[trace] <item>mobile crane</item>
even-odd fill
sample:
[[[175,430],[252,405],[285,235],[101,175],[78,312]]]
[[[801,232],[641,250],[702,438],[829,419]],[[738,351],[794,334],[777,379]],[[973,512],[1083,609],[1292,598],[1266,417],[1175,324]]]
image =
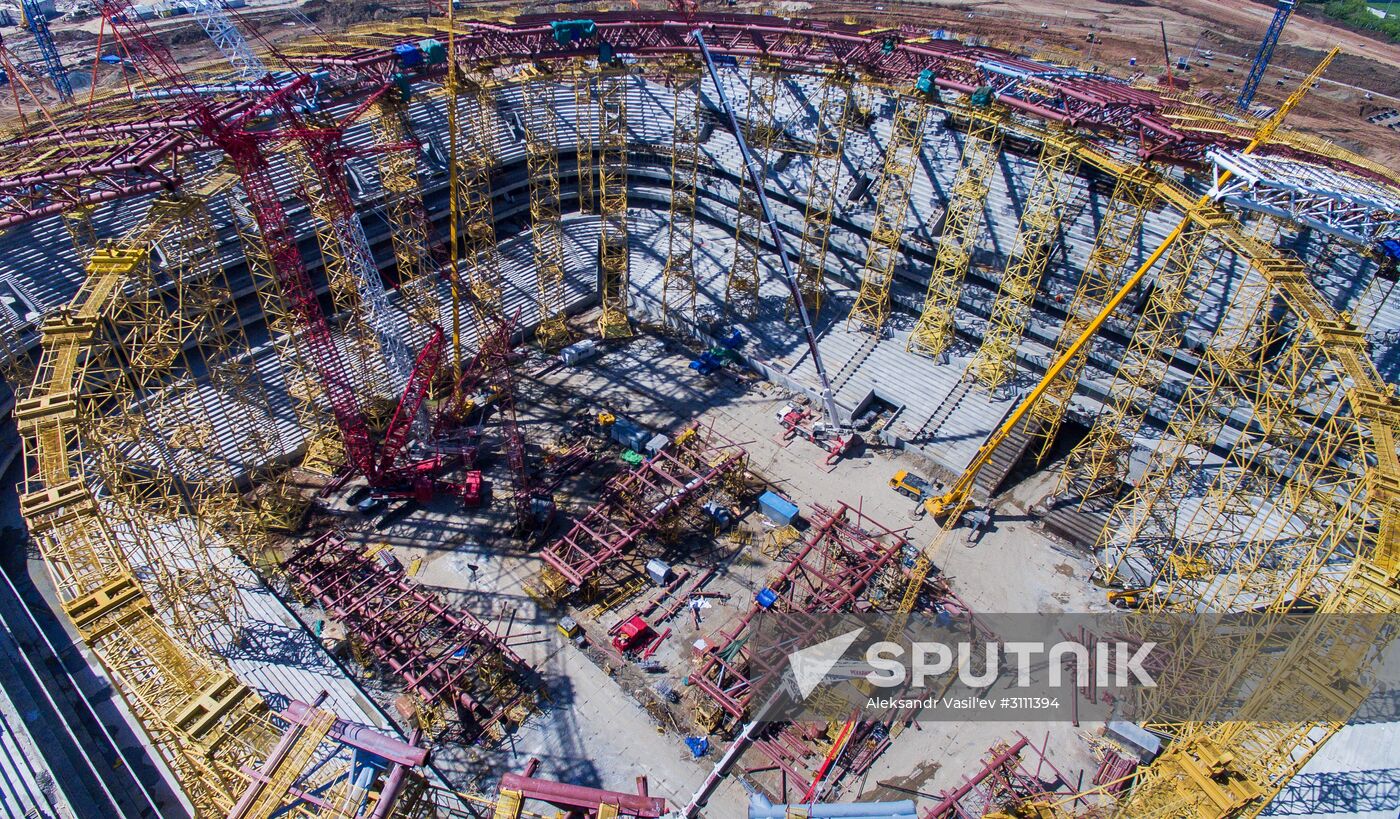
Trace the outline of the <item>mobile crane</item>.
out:
[[[752,153],[743,135],[743,130],[718,74],[715,62],[700,30],[696,28],[691,35],[699,49],[737,142],[746,172],[757,197],[762,216],[777,252],[783,280],[796,307],[820,386],[818,398],[822,409],[822,418],[818,420],[805,410],[795,407],[786,407],[778,416],[778,423],[785,428],[785,437],[803,437],[828,450],[827,464],[832,464],[861,440],[848,425],[841,423],[840,415],[818,345],[815,331],[803,298],[796,270],[792,262],[784,235],[772,210],[764,187],[763,166]]]

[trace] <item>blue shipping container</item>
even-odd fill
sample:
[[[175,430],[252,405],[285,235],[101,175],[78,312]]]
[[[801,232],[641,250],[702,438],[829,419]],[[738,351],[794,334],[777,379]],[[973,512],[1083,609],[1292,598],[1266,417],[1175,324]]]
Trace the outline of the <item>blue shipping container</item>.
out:
[[[639,451],[645,451],[647,442],[653,437],[652,433],[641,428],[628,419],[619,416],[611,427],[611,438],[616,442],[626,447]]]
[[[767,491],[759,497],[759,504],[760,510],[763,515],[779,525],[788,525],[798,517],[798,508],[794,503],[771,491]]]

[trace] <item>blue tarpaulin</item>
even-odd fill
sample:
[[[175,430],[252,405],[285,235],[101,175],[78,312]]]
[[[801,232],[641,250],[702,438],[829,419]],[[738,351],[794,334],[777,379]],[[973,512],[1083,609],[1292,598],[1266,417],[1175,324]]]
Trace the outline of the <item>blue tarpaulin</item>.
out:
[[[398,59],[401,66],[405,68],[412,68],[420,65],[423,61],[423,54],[416,45],[408,44],[401,44],[394,47],[393,51]]]

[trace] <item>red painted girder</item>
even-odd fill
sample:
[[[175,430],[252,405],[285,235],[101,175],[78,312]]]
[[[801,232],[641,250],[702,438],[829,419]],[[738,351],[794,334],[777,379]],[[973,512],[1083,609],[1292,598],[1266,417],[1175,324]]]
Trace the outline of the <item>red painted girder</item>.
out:
[[[444,331],[439,327],[435,327],[433,335],[420,353],[389,424],[380,448],[378,467],[380,474],[392,470],[403,447],[407,442],[413,423],[421,408],[429,388],[440,366],[444,341]]]
[[[695,52],[688,33],[699,24],[717,51],[738,56],[779,58],[794,65],[843,66],[860,69],[888,81],[908,82],[926,67],[935,71],[939,86],[967,93],[984,84],[998,85],[990,63],[1034,72],[1045,67],[1012,54],[944,41],[897,44],[890,54],[883,53],[878,36],[865,37],[853,28],[777,18],[711,14],[691,15],[634,12],[596,15],[599,28],[618,51],[644,58]],[[1098,75],[1037,79],[1033,93],[1023,84],[1024,99],[1002,98],[1006,106],[1040,117],[1113,133],[1120,139],[1137,140],[1139,157],[1200,168],[1208,147],[1242,147],[1248,137],[1180,130],[1160,113],[1166,104],[1161,95]],[[88,159],[38,174],[0,173],[0,200],[6,191],[27,194],[0,204],[0,228],[84,204],[158,189],[148,180],[130,180],[93,192],[96,178],[124,170],[140,174],[146,166],[118,164],[98,145]],[[512,25],[473,22],[457,39],[463,60],[559,59],[596,55],[596,42],[561,46],[553,41],[547,18],[528,17]],[[150,120],[95,127],[86,119],[11,144],[14,154],[35,157],[40,150],[123,133],[170,132],[198,125],[192,118],[172,116],[169,105],[152,102]],[[340,80],[341,99],[381,89],[399,65],[388,45],[344,55],[303,59],[303,66],[331,68]],[[1372,170],[1289,146],[1269,145],[1262,152],[1317,162],[1390,184]],[[226,122],[248,106],[248,100],[208,101],[213,121]],[[170,145],[171,156],[213,147],[189,136]],[[442,72],[440,67],[413,76],[430,77]],[[901,33],[908,37],[925,33],[911,28]]]

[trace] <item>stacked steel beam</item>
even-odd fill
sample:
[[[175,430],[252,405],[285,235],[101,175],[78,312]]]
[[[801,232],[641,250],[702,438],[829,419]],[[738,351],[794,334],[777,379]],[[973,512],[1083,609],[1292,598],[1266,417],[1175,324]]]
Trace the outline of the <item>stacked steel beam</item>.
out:
[[[582,819],[605,819],[609,817],[633,817],[637,819],[655,819],[667,814],[666,799],[649,796],[647,777],[637,776],[637,793],[612,791],[538,778],[539,759],[533,757],[522,774],[508,773],[501,778],[495,806],[495,819],[519,819],[524,813],[524,803],[528,801],[544,802]]]
[[[504,723],[518,722],[531,711],[533,670],[508,646],[507,639],[468,612],[447,607],[437,596],[412,583],[393,561],[373,559],[335,532],[327,533],[299,551],[283,564],[294,590],[304,599],[321,605],[327,616],[343,623],[354,644],[373,662],[391,670],[420,701],[423,713],[442,714],[465,742],[472,742]]]
[[[668,445],[636,467],[609,482],[600,501],[563,536],[546,548],[541,556],[549,567],[574,590],[584,586],[600,568],[636,547],[643,538],[679,516],[683,510],[694,507],[697,500],[710,494],[723,480],[741,473],[747,464],[747,452],[718,433],[697,423],[686,428]],[[549,591],[557,591],[545,580]]]
[[[696,670],[688,677],[694,687],[721,709],[720,720],[727,716],[735,721],[753,717],[755,682],[772,672],[780,673],[786,657],[763,658],[747,648],[752,623],[761,611],[779,611],[793,624],[803,615],[811,615],[811,629],[816,633],[824,615],[851,609],[858,601],[868,598],[881,579],[899,574],[899,556],[908,543],[904,537],[843,503],[835,511],[816,505],[806,537],[794,546],[793,556],[767,587],[779,596],[769,608],[755,603],[745,615],[706,639],[706,651],[696,659]],[[767,729],[752,744],[784,774],[785,785],[807,792],[819,774],[808,765],[822,757],[812,745],[827,728],[783,723]],[[872,723],[861,723],[850,747],[885,744],[885,740]],[[876,754],[860,754],[867,767]]]

